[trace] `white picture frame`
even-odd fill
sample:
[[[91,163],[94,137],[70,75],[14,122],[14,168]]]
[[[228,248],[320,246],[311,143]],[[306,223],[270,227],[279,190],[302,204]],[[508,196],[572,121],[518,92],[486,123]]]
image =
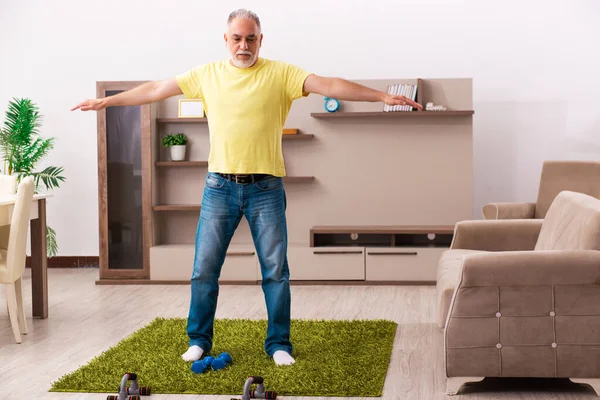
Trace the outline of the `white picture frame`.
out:
[[[203,104],[202,100],[196,99],[180,99],[179,101],[178,114],[178,118],[204,118],[204,113]]]

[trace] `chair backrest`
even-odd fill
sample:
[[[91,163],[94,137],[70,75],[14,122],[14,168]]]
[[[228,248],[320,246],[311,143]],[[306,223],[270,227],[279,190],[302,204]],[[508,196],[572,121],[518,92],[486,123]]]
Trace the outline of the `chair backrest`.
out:
[[[32,176],[27,176],[22,179],[17,188],[16,199],[11,220],[10,231],[7,252],[7,260],[6,260],[9,277],[16,279],[22,275],[25,269],[26,253],[27,237],[29,226],[29,220],[34,191],[34,182]]]
[[[17,184],[17,175],[12,175],[0,174],[0,195],[14,195],[16,190]]]
[[[7,196],[11,196],[15,195],[17,184],[17,175],[12,175],[0,174],[0,197]],[[0,226],[0,248],[5,249],[7,248],[10,229],[10,225],[6,225],[4,226]]]
[[[547,212],[555,198],[561,191],[565,190],[583,193],[600,199],[600,161],[572,160],[560,161],[556,161],[545,161],[543,164],[534,218],[545,218]]]
[[[556,197],[550,207],[542,224],[536,245],[534,250],[600,250],[600,200],[590,195],[571,191],[562,191]]]

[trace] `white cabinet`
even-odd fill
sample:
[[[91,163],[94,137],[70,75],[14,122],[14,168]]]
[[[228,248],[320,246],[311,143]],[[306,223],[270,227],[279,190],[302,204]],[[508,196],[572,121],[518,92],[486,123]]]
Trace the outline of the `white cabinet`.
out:
[[[443,251],[448,249],[445,247],[398,247],[394,248],[366,248],[366,281],[396,281],[422,283],[434,283],[436,279],[438,261]]]
[[[150,248],[151,280],[177,281],[189,281],[192,275],[194,256],[194,245],[163,245]],[[246,247],[232,246],[228,251],[221,272],[219,282],[254,282],[260,279],[260,273],[258,261],[254,248],[250,246]]]
[[[290,246],[288,249],[288,260],[291,280],[365,280],[364,251],[364,247],[318,247],[318,248],[299,246]]]

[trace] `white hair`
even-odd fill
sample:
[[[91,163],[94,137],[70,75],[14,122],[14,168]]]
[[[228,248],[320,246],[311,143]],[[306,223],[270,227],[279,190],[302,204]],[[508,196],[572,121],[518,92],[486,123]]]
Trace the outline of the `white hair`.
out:
[[[240,18],[252,20],[255,22],[259,29],[261,29],[260,20],[256,13],[246,9],[239,9],[230,13],[230,14],[227,21],[228,26],[235,18]]]

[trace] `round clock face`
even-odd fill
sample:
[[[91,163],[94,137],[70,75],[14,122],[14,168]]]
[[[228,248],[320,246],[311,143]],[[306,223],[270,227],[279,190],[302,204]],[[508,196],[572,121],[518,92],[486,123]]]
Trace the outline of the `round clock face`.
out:
[[[334,99],[330,99],[326,101],[325,106],[328,111],[334,111],[336,110],[338,106],[338,102]]]

